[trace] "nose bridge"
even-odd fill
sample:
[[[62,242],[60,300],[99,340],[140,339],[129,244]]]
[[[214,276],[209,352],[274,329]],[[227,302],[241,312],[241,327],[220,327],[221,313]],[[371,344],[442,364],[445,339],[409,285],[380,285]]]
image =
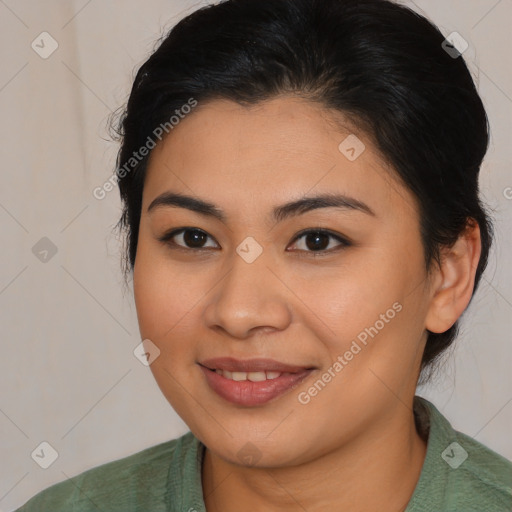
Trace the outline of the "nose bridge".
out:
[[[245,240],[237,248],[230,261],[231,268],[219,284],[206,311],[206,320],[210,328],[217,326],[222,328],[233,336],[243,338],[247,337],[252,329],[259,328],[265,328],[284,329],[290,321],[291,317],[285,288],[268,267],[272,266],[270,251],[259,251],[252,240]]]

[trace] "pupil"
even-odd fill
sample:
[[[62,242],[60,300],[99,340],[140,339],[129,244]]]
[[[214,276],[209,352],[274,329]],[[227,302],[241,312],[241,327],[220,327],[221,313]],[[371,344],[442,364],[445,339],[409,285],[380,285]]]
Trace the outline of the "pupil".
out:
[[[315,250],[326,249],[324,248],[328,246],[328,236],[326,234],[322,233],[311,233],[313,234],[308,234],[306,237],[306,244],[309,250]],[[310,244],[307,240],[313,240],[311,239],[315,240],[315,243]],[[320,248],[318,245],[318,241],[320,238]],[[322,244],[321,242],[323,237],[323,242],[327,242],[327,243]]]
[[[197,230],[188,230],[184,232],[184,240],[187,245],[201,247],[205,242],[206,234]]]

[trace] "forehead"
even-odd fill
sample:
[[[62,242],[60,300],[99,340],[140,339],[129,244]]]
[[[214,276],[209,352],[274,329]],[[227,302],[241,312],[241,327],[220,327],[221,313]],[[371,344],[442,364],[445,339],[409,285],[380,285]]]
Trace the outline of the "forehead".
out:
[[[171,189],[210,198],[216,203],[231,207],[235,213],[242,206],[263,207],[267,198],[268,205],[311,193],[337,192],[360,198],[367,203],[373,203],[376,210],[393,204],[397,209],[404,208],[415,211],[415,202],[409,191],[402,186],[395,173],[377,151],[369,137],[340,114],[315,103],[296,97],[280,97],[250,106],[243,106],[229,100],[213,100],[200,104],[173,129],[151,152],[144,188],[144,204],[146,208],[156,195]]]

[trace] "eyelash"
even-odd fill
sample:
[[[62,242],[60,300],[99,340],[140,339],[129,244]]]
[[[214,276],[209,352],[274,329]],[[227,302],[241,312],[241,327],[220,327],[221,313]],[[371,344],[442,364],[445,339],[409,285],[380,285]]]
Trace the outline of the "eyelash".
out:
[[[317,251],[305,250],[295,250],[291,252],[296,252],[310,254],[314,257],[321,257],[332,253],[350,246],[353,244],[350,241],[328,230],[320,228],[309,228],[298,233],[292,241],[293,244],[303,237],[309,234],[321,234],[337,240],[341,245],[333,249],[322,249]],[[176,236],[187,231],[199,232],[204,234],[211,238],[206,232],[198,228],[190,227],[181,228],[172,230],[159,237],[158,240],[166,245],[172,250],[180,250],[188,252],[192,251],[197,252],[207,251],[213,248],[206,247],[199,248],[185,247],[177,244],[171,240]]]

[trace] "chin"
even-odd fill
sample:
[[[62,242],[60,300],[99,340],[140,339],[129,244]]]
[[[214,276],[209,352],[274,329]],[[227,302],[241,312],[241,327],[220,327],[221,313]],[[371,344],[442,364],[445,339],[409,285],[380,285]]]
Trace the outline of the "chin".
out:
[[[231,437],[228,433],[222,434],[222,439],[210,432],[205,436],[194,433],[212,453],[231,464],[247,467],[264,468],[276,468],[296,465],[306,461],[308,457],[306,446],[302,446],[305,439],[301,439],[302,443],[298,444],[294,439],[298,438],[299,434],[287,434],[286,436],[269,438],[267,432],[256,436],[247,429],[245,434]],[[310,447],[313,443],[304,443]]]

